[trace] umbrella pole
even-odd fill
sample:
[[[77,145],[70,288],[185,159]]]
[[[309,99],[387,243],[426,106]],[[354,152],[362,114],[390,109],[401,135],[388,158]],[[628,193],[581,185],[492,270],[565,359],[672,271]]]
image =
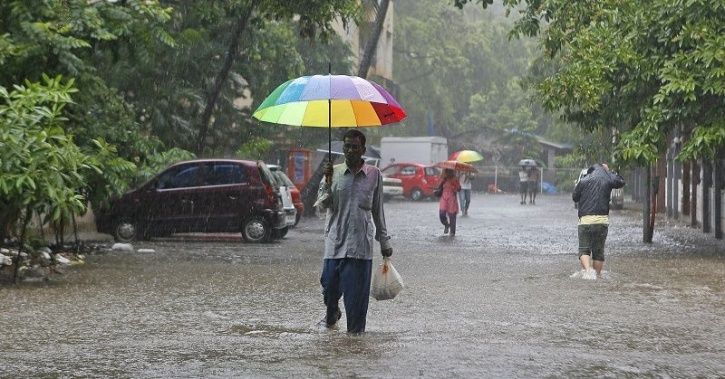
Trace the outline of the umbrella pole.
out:
[[[332,92],[331,83],[331,62],[328,62],[328,75],[330,86],[330,92],[328,96],[328,161],[332,164],[331,145],[331,90]],[[331,183],[331,178],[327,178],[328,185],[332,184]]]

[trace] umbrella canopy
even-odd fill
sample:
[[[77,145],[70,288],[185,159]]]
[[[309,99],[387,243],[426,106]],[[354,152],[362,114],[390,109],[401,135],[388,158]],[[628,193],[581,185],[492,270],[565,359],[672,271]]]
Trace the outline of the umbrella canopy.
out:
[[[364,159],[381,159],[380,151],[370,145],[366,145],[366,153],[361,157]],[[337,155],[344,155],[343,151],[343,141],[336,140],[331,142],[331,153]],[[317,147],[317,151],[328,153],[328,144]]]
[[[479,153],[475,151],[471,150],[462,150],[453,153],[450,155],[449,160],[453,160],[466,163],[474,162],[484,160],[483,156]]]
[[[447,160],[449,161],[438,162],[433,166],[445,169],[451,169],[457,171],[474,173],[478,171],[470,164],[453,160]]]
[[[406,112],[382,86],[359,77],[342,75],[315,75],[301,77],[287,81],[276,88],[262,103],[252,115],[260,121],[280,124],[310,127],[374,127],[401,121],[406,117]]]
[[[523,159],[519,161],[519,166],[536,167],[538,166],[537,162],[533,159]]]

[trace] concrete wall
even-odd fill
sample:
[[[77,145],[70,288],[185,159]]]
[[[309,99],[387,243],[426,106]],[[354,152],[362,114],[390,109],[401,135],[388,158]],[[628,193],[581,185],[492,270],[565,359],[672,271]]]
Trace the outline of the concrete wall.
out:
[[[394,1],[391,0],[378,43],[376,51],[375,58],[372,62],[368,75],[376,75],[392,81],[393,79],[393,49],[394,27]],[[348,23],[347,28],[343,27],[342,21],[337,20],[333,26],[337,34],[346,42],[350,45],[354,57],[353,62],[354,68],[356,71],[365,49],[366,36],[360,37],[360,27],[354,23]],[[367,22],[374,23],[374,15],[371,13]]]

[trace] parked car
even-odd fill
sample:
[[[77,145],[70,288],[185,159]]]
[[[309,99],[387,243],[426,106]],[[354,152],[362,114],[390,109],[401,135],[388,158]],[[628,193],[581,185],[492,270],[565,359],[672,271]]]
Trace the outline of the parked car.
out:
[[[622,187],[617,189],[612,189],[610,197],[610,209],[623,209],[624,201],[624,193]],[[581,170],[578,177],[573,184],[575,188],[579,181],[587,175],[587,168]],[[578,203],[575,202],[574,208],[578,210]]]
[[[434,191],[440,183],[440,170],[439,168],[418,163],[395,163],[385,167],[382,171],[383,175],[388,177],[401,179],[403,188],[403,196],[407,198],[415,201],[423,199],[427,197],[432,197]]]
[[[403,189],[402,180],[394,178],[383,176],[383,197],[384,201],[389,200],[394,197],[403,196]]]
[[[290,197],[290,203],[295,211],[294,221],[290,224],[288,219],[288,225],[292,227],[296,226],[299,222],[304,210],[304,204],[301,198],[301,194],[299,190],[279,166],[271,164],[267,165],[279,183],[284,186],[289,193]],[[285,204],[285,210],[288,211],[289,207]],[[288,212],[289,217],[290,212]]]
[[[172,165],[138,188],[110,201],[110,206],[96,211],[96,225],[99,232],[111,234],[117,241],[124,242],[185,232],[240,232],[245,240],[251,242],[266,242],[287,226],[280,192],[271,172],[262,161],[219,159],[204,159],[183,162]]]

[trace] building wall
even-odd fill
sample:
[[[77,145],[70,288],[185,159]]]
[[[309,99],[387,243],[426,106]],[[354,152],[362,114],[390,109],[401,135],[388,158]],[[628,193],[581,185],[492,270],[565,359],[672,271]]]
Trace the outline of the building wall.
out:
[[[393,79],[393,53],[394,1],[391,0],[380,36],[377,47],[375,58],[372,63],[368,75],[376,75],[392,81]],[[338,20],[334,24],[334,28],[337,33],[343,40],[349,44],[353,55],[353,63],[355,68],[359,67],[359,63],[364,52],[366,37],[360,38],[360,27],[354,23],[349,23],[345,29],[342,22]],[[371,13],[366,21],[372,25],[375,16]]]

